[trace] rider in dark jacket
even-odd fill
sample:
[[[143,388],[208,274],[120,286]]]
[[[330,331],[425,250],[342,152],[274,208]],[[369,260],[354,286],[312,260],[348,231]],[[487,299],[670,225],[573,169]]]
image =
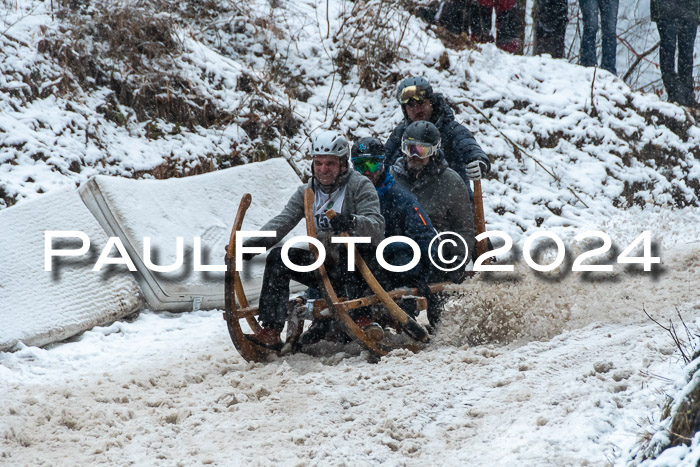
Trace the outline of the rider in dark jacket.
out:
[[[413,193],[429,215],[437,232],[450,232],[449,239],[455,241],[453,234],[457,234],[463,240],[444,245],[447,255],[443,258],[433,255],[438,261],[431,270],[430,282],[441,282],[446,281],[461,282],[464,277],[464,266],[475,246],[475,233],[472,206],[467,188],[464,182],[455,171],[448,167],[440,147],[440,133],[431,122],[417,121],[408,126],[403,136],[402,149],[403,156],[392,166],[391,171],[399,184]],[[439,297],[425,295],[429,298],[428,309],[428,318],[432,326],[439,320],[441,306]],[[439,264],[442,260],[448,263]]]
[[[449,167],[458,173],[467,186],[471,197],[470,179],[480,179],[482,175],[488,172],[491,166],[489,159],[466,127],[455,120],[454,113],[441,94],[434,93],[430,84],[423,77],[410,77],[403,80],[399,85],[397,91],[397,98],[400,103],[405,118],[395,128],[385,144],[385,150],[388,166],[393,165],[398,158],[402,156],[400,149],[403,134],[408,125],[415,121],[426,120],[434,124],[440,132],[442,149]]]
[[[415,241],[420,248],[421,260],[412,270],[404,273],[391,273],[379,268],[382,282],[387,290],[403,286],[427,286],[430,271],[428,251],[430,243],[436,232],[431,223],[429,218],[414,195],[395,182],[394,178],[385,166],[384,147],[377,138],[366,137],[356,141],[351,152],[354,169],[365,176],[374,184],[379,197],[381,213],[385,221],[385,238],[396,236],[405,236]],[[384,257],[390,264],[398,266],[407,264],[414,256],[411,248],[407,243],[396,242],[389,245],[384,252]]]

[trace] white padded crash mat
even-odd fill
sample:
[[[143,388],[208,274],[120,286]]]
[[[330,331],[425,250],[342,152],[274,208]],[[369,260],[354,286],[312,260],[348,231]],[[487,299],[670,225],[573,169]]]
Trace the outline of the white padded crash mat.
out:
[[[184,178],[161,180],[138,180],[101,176],[94,178],[80,189],[81,196],[92,213],[109,235],[119,237],[138,270],[137,278],[148,307],[153,310],[187,311],[196,308],[224,308],[224,272],[194,272],[194,237],[201,237],[202,265],[223,265],[225,249],[240,200],[244,193],[252,193],[252,203],[246,215],[242,230],[258,230],[268,220],[281,211],[294,191],[302,184],[285,159],[277,158],[263,162],[244,165],[211,173]],[[246,263],[242,278],[245,290],[252,303],[258,298],[265,259],[258,257],[253,262]],[[184,237],[184,264],[174,272],[162,273],[149,270],[144,263],[144,237],[151,237],[152,264],[163,266],[176,264],[177,237]],[[305,225],[303,220],[290,235],[305,235]],[[116,266],[121,271],[126,266]],[[115,248],[112,256],[118,256]]]
[[[2,243],[0,250],[0,351],[12,349],[20,340],[27,345],[43,345],[65,339],[100,324],[108,323],[134,312],[140,307],[139,289],[131,274],[106,268],[102,273],[91,271],[107,240],[106,234],[85,206],[75,190],[69,189],[50,193],[31,201],[0,211],[0,236]],[[91,242],[91,249],[83,256],[54,258],[51,273],[44,270],[45,230],[83,231]],[[56,239],[53,243],[54,248],[77,249],[83,244],[79,239],[67,240]]]

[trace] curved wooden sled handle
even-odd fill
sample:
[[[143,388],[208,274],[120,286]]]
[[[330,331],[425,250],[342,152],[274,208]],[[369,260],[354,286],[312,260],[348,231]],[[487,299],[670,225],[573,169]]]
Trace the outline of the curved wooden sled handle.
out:
[[[485,231],[485,218],[483,204],[483,196],[481,184],[481,180],[473,180],[474,188],[473,192],[474,196],[474,218],[476,234],[477,236]],[[488,239],[483,239],[477,243],[477,254],[480,256],[488,251]],[[491,261],[489,257],[483,264],[487,264]]]
[[[252,312],[241,313],[239,309],[249,310],[249,305],[241,282],[239,273],[235,268],[236,246],[235,242],[236,234],[241,228],[245,214],[251,203],[252,199],[251,195],[246,193],[241,199],[233,225],[228,246],[226,251],[225,262],[227,267],[225,277],[225,311],[224,315],[231,338],[237,350],[246,361],[265,362],[270,354],[276,354],[273,350],[257,345],[248,339],[242,331],[239,320],[245,318],[252,331],[257,334],[261,329]],[[236,303],[237,296],[240,308]]]
[[[316,270],[322,283],[321,290],[330,307],[351,336],[364,347],[376,354],[380,356],[386,355],[388,351],[378,346],[376,342],[371,340],[349,315],[345,306],[340,303],[331,283],[324,265],[323,264]],[[307,234],[309,237],[316,238],[313,213],[314,197],[314,193],[312,189],[307,187],[304,193],[305,217],[307,228]],[[309,246],[317,260],[319,252],[314,245],[310,243]]]
[[[398,322],[408,335],[421,342],[427,342],[429,338],[427,330],[420,324],[412,318],[407,315],[396,303],[377,280],[359,253],[358,249],[355,247],[355,263],[364,279],[374,293],[379,299],[394,320]],[[334,210],[327,210],[326,215],[330,220],[338,215]],[[343,237],[351,237],[345,232],[340,235]]]

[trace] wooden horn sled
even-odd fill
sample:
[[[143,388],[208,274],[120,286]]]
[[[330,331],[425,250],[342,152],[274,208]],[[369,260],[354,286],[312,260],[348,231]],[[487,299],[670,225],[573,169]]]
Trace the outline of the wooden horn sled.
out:
[[[289,312],[287,321],[285,342],[281,350],[274,350],[260,345],[246,337],[246,332],[258,333],[262,329],[257,320],[258,308],[249,304],[238,272],[235,267],[237,233],[241,228],[247,210],[252,202],[251,194],[245,194],[241,199],[233,225],[225,258],[226,269],[225,278],[225,310],[223,315],[234,346],[246,361],[265,362],[272,357],[305,350],[299,344],[305,322],[320,319],[334,319],[351,339],[370,352],[371,359],[377,359],[397,348],[407,348],[415,352],[425,347],[430,337],[426,329],[400,307],[399,302],[415,300],[415,307],[419,310],[427,309],[427,298],[418,296],[417,288],[402,288],[387,292],[374,277],[359,253],[355,251],[356,266],[374,294],[354,299],[347,299],[337,296],[323,264],[316,270],[320,291],[323,298],[305,303],[302,299],[290,300],[287,307]],[[349,311],[362,307],[372,307],[373,313],[383,316],[383,321],[390,323],[392,331],[378,339],[376,335],[364,331],[350,315]],[[307,187],[304,195],[307,236],[316,238],[313,216],[314,191]],[[430,286],[432,294],[439,292],[452,283],[437,283]],[[318,259],[318,252],[313,244],[309,244],[310,249]],[[242,326],[244,320],[250,331]],[[335,213],[329,212],[329,218]]]

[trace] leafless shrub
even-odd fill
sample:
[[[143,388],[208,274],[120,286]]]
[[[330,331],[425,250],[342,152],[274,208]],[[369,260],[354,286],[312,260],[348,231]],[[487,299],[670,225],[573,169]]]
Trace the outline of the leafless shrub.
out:
[[[697,344],[697,339],[700,339],[700,334],[692,333],[683,319],[677,307],[676,308],[676,312],[680,320],[683,330],[680,337],[678,331],[672,320],[669,320],[669,326],[667,327],[660,323],[650,315],[647,312],[643,306],[642,310],[646,316],[660,327],[669,333],[674,343],[678,349],[684,362],[687,364],[689,363],[700,355],[700,348]]]
[[[199,125],[207,127],[222,117],[215,105],[197,93],[173,66],[173,60],[183,49],[175,31],[177,24],[173,16],[159,8],[160,4],[150,0],[139,0],[133,3],[119,2],[99,2],[82,9],[72,3],[60,11],[67,25],[65,30],[48,37],[40,42],[39,51],[53,57],[70,72],[61,91],[69,92],[69,81],[75,86],[86,89],[96,86],[107,86],[112,89],[119,104],[132,108],[137,119],[143,121],[159,118],[188,127]]]
[[[391,65],[399,58],[399,51],[410,17],[402,8],[397,8],[404,1],[371,0],[355,1],[352,9],[343,16],[341,24],[333,39],[339,46],[338,53],[333,57],[342,82],[348,81],[351,70],[356,66],[360,85],[371,91],[380,88],[392,75]]]
[[[644,446],[641,452],[641,459],[656,458],[663,450],[683,444],[689,446],[695,434],[700,428],[700,386],[695,375],[700,371],[700,366],[696,363],[687,376],[690,387],[683,388],[681,399],[678,401],[668,396],[661,415],[662,420],[668,420],[662,424],[668,436],[657,439],[647,437],[642,442]],[[678,326],[669,319],[669,325],[665,326],[648,314],[643,306],[643,311],[647,317],[667,332],[670,336],[680,353],[681,357],[686,364],[696,361],[700,356],[700,348],[697,343],[700,335],[691,331],[688,327],[678,309],[675,308],[682,326]]]

